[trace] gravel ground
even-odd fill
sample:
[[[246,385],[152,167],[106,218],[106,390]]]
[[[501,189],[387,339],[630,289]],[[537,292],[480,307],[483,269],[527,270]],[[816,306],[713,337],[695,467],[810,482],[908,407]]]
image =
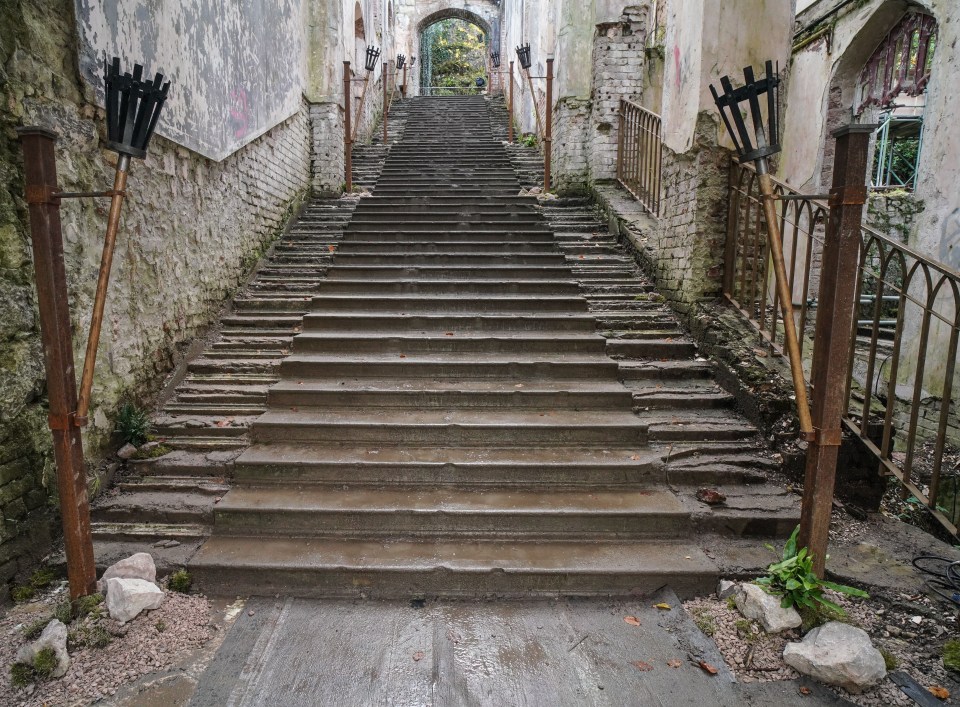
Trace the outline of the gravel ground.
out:
[[[37,620],[50,616],[57,604],[69,597],[66,587],[60,586],[36,601],[13,607],[0,620],[0,706],[65,705],[87,705],[103,697],[113,695],[120,686],[179,662],[191,651],[205,644],[211,637],[211,607],[206,597],[168,592],[164,603],[156,610],[143,613],[123,626],[108,618],[86,617],[67,626],[73,632],[99,625],[111,635],[112,641],[104,648],[82,647],[70,648],[71,665],[65,677],[22,689],[12,688],[9,669],[20,646],[26,642],[23,635],[24,628]]]
[[[960,634],[957,611],[923,596],[900,595],[883,599],[855,600],[829,591],[825,594],[847,611],[846,621],[867,631],[877,648],[890,654],[896,661],[898,670],[906,672],[925,687],[941,686],[947,689],[952,697],[943,704],[960,704],[960,682],[945,671],[940,660],[940,651],[946,641]],[[782,652],[787,642],[802,639],[800,629],[768,636],[755,622],[747,620],[725,600],[712,596],[685,602],[684,606],[704,632],[712,636],[727,663],[738,679],[744,682],[793,679],[799,675],[782,661]],[[856,704],[867,706],[908,705],[916,704],[888,679],[878,686],[858,696],[836,687],[838,695]]]

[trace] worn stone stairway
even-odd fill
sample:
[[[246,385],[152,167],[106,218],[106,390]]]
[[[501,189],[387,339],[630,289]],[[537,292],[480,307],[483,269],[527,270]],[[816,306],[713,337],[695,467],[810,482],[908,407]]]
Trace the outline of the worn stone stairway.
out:
[[[648,283],[606,242],[583,243],[596,225],[567,213],[574,230],[556,234],[545,216],[564,216],[522,196],[509,157],[491,129],[490,110],[482,97],[411,100],[403,139],[389,151],[372,197],[361,200],[335,249],[336,253],[267,395],[267,411],[250,425],[251,445],[234,461],[232,488],[214,508],[214,533],[189,563],[199,584],[208,592],[348,596],[624,594],[671,584],[683,596],[712,588],[718,568],[704,552],[702,532],[751,530],[741,513],[709,515],[692,499],[692,483],[758,481],[756,469],[743,464],[691,474],[672,490],[667,478],[674,443],[678,458],[696,457],[695,443],[737,444],[753,460],[752,430],[706,435],[695,427],[679,435],[684,423],[655,425],[637,412],[685,408],[683,397],[647,393],[645,407],[622,381],[709,379],[708,365],[692,360],[693,348],[663,310],[610,312],[613,302],[652,300]],[[611,321],[645,328],[649,335],[609,339],[597,332]],[[773,527],[791,522],[790,514],[773,512]],[[593,311],[606,305],[603,323]]]
[[[129,460],[126,474],[92,504],[92,525],[97,562],[102,567],[134,551],[150,550],[163,570],[184,565],[211,532],[216,502],[228,491],[235,458],[250,444],[249,425],[266,410],[267,390],[279,380],[277,370],[310,307],[312,296],[318,292],[350,216],[359,202],[359,197],[316,198],[307,203],[257,266],[248,281],[226,307],[215,328],[193,355],[173,376],[160,409],[152,418],[153,432],[169,452],[161,456]],[[374,186],[388,151],[377,131],[371,144],[357,144],[354,156],[356,184],[364,190]],[[404,129],[407,103],[398,101],[392,107],[389,142],[399,141]]]

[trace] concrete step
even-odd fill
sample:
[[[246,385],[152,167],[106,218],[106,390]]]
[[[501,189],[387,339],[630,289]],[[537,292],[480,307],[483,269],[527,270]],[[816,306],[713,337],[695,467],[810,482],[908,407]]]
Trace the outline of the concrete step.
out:
[[[366,407],[389,408],[396,407],[420,409],[442,408],[474,409],[479,408],[502,409],[519,409],[534,408],[538,410],[628,408],[636,398],[619,383],[587,382],[577,380],[544,382],[514,385],[495,380],[476,380],[464,379],[426,383],[415,379],[391,378],[384,380],[367,379],[347,381],[336,379],[283,380],[270,390],[269,399],[271,407]]]
[[[380,488],[386,479],[398,487],[442,486],[500,488],[636,488],[637,484],[663,483],[666,479],[662,453],[640,448],[555,446],[535,448],[494,447],[490,448],[398,445],[355,445],[275,442],[268,444],[255,444],[243,452],[234,465],[234,478],[239,482],[260,485],[369,485]]]
[[[198,589],[208,594],[234,595],[239,594],[368,598],[479,597],[483,596],[514,597],[642,595],[668,584],[682,598],[713,591],[720,570],[694,543],[663,540],[629,543],[465,541],[380,541],[221,536],[211,538],[188,564]]]
[[[493,411],[456,409],[363,411],[352,408],[298,408],[294,410],[269,409],[252,425],[251,434],[258,442],[294,441],[392,444],[401,442],[419,445],[466,446],[559,444],[563,446],[609,444],[630,445],[645,444],[648,430],[637,417],[629,412],[592,410],[588,412],[561,410],[546,412],[519,410],[503,410]]]
[[[420,334],[447,334],[493,332],[504,333],[509,332],[532,333],[549,331],[558,334],[575,332],[590,333],[595,331],[596,321],[588,314],[553,313],[547,312],[535,314],[493,314],[423,313],[399,317],[392,315],[372,314],[368,312],[353,311],[347,312],[308,314],[303,318],[303,330],[312,332],[327,331],[354,332],[414,332]]]
[[[457,537],[570,539],[678,538],[690,530],[690,518],[679,499],[669,492],[651,490],[625,491],[603,491],[497,490],[449,488],[408,490],[402,489],[341,488],[306,489],[274,486],[235,486],[216,507],[215,535],[272,535],[425,538],[432,540]]]
[[[459,355],[487,353],[504,355],[517,354],[602,354],[607,342],[596,334],[562,334],[547,332],[540,334],[523,334],[518,332],[510,335],[482,334],[472,334],[468,332],[452,332],[436,335],[412,332],[407,335],[375,333],[359,333],[328,331],[317,332],[307,331],[295,338],[293,350],[296,354],[309,353],[332,354],[403,354],[407,356],[436,355],[447,353]]]
[[[355,311],[365,311],[371,313],[393,313],[399,316],[426,313],[469,313],[478,314],[560,312],[581,313],[587,311],[587,302],[579,296],[548,295],[538,296],[480,296],[467,294],[463,296],[445,295],[424,296],[408,295],[393,295],[342,296],[321,294],[313,297],[312,309],[330,312]],[[688,344],[691,351],[693,344]]]

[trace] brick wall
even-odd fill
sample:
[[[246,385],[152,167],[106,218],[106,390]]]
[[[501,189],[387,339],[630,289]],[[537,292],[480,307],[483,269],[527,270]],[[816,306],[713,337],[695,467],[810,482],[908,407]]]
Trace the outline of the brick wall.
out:
[[[146,162],[134,160],[114,263],[95,380],[92,423],[85,433],[87,456],[92,463],[110,443],[114,412],[121,400],[145,401],[176,363],[179,350],[210,323],[305,194],[310,182],[310,133],[308,112],[305,108],[225,160],[217,163],[156,136]],[[0,307],[5,313],[0,329],[0,567],[0,584],[26,569],[49,549],[50,528],[55,528],[55,475],[46,423],[45,387],[36,313],[20,151],[14,127],[33,123],[59,131],[58,160],[61,188],[81,191],[103,189],[112,183],[112,154],[101,149],[102,115],[77,73],[73,3],[68,0],[0,0],[0,60],[6,82],[0,83],[0,178],[9,189],[0,191]],[[65,202],[62,217],[77,362],[82,361],[107,211],[101,199]]]
[[[608,180],[616,178],[616,166],[618,135],[618,114],[621,97],[642,104],[648,8],[636,6],[625,7],[618,23],[598,24],[593,51],[593,100],[589,149],[590,174],[593,180]]]

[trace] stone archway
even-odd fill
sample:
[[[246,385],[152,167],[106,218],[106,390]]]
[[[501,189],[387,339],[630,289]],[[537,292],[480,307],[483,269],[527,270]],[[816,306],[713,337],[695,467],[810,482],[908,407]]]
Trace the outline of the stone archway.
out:
[[[499,51],[501,43],[501,19],[502,13],[500,0],[400,0],[397,4],[397,53],[404,53],[408,56],[419,56],[423,32],[430,26],[444,19],[461,19],[476,25],[488,38],[488,43],[490,51]],[[414,81],[411,87],[415,95],[418,91],[419,81]]]

